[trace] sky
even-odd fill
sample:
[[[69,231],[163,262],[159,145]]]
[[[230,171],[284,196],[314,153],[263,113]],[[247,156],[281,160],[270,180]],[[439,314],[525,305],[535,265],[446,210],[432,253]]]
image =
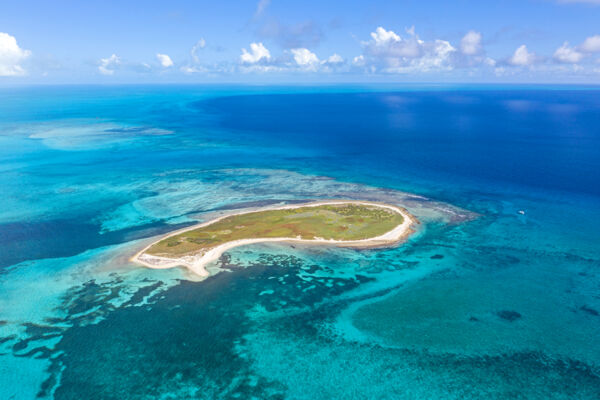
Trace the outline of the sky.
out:
[[[167,1],[114,1],[18,0],[0,4],[0,85],[24,84],[99,83],[333,83],[342,82],[557,83],[600,83],[600,0],[512,0],[394,1],[390,0],[344,1],[313,0]]]

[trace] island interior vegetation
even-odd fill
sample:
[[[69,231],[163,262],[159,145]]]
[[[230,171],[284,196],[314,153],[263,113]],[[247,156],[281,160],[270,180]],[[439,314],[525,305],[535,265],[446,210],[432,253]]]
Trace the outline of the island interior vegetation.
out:
[[[202,252],[231,241],[246,239],[269,238],[284,238],[308,240],[320,240],[353,241],[373,238],[384,234],[392,230],[403,222],[403,215],[391,209],[375,205],[349,203],[345,204],[331,204],[259,211],[228,216],[211,224],[168,237],[156,243],[146,250],[147,254],[166,257],[181,256]]]

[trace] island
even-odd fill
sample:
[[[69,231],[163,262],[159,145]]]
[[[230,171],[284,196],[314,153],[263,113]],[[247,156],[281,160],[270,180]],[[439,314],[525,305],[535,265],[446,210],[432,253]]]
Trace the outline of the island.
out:
[[[182,266],[203,277],[210,275],[205,267],[209,263],[216,260],[226,251],[235,247],[262,242],[288,242],[335,246],[362,248],[384,247],[397,244],[412,232],[411,226],[418,221],[404,209],[393,205],[372,202],[347,200],[348,201],[327,201],[281,206],[235,213],[219,217],[210,221],[173,232],[152,243],[136,254],[132,259],[136,263],[152,268],[170,268]]]

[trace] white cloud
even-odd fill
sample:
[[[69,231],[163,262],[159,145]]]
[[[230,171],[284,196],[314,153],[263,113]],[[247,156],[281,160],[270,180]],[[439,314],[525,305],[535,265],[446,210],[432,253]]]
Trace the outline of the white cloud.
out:
[[[502,67],[498,67],[494,69],[494,71],[495,75],[501,77],[499,76],[504,76],[507,72],[506,68]]]
[[[294,60],[296,64],[302,67],[310,67],[315,65],[319,63],[319,60],[315,53],[312,52],[305,48],[299,48],[295,49],[290,50],[293,55]]]
[[[335,53],[330,56],[324,60],[320,61],[321,66],[321,70],[324,72],[341,71],[341,67],[345,66],[345,61],[343,57],[336,53]]]
[[[433,70],[446,70],[454,68],[450,57],[457,50],[447,41],[438,39],[431,41],[421,40],[414,32],[414,27],[409,29],[409,38],[403,38],[392,30],[387,30],[379,26],[371,35],[371,40],[362,43],[364,54],[362,59],[356,59],[354,64],[367,66],[372,71],[377,70],[390,73],[422,72]]]
[[[241,66],[240,69],[243,73],[249,72],[258,72],[263,73],[268,72],[281,71],[285,69],[281,61],[282,60],[273,60],[269,51],[263,44],[262,42],[250,44],[250,52],[243,48],[240,57]]]
[[[187,74],[206,73],[208,72],[208,69],[204,67],[200,66],[193,66],[185,65],[187,66],[183,66],[179,69],[184,73]]]
[[[143,62],[136,65],[133,65],[132,67],[139,72],[148,72],[152,70],[152,68],[148,63],[144,62]]]
[[[579,62],[583,59],[583,54],[579,52],[575,49],[569,46],[569,42],[564,42],[562,46],[557,49],[552,57],[557,61],[563,63],[569,63],[574,64]]]
[[[25,50],[19,47],[15,38],[7,33],[0,32],[0,76],[17,76],[26,74],[26,70],[21,66],[21,62],[28,58],[31,54],[30,50]]]
[[[516,49],[512,57],[508,61],[511,65],[518,66],[528,66],[534,64],[536,60],[536,57],[534,53],[528,51],[526,45],[522,45]]]
[[[206,44],[206,42],[204,38],[200,38],[192,48],[190,52],[190,54],[192,58],[195,62],[199,62],[200,60],[198,54],[199,50],[205,48]]]
[[[344,59],[339,55],[336,52],[325,60],[321,63],[334,65],[336,64],[340,64],[344,63]]]
[[[487,57],[483,60],[483,61],[485,65],[492,67],[493,67],[498,63],[493,58]]]
[[[387,31],[382,27],[378,27],[375,32],[373,32],[370,34],[376,45],[385,45],[391,42],[398,42],[402,40],[401,37],[391,30]],[[414,36],[414,26],[412,30]]]
[[[240,71],[244,73],[248,73],[257,72],[261,73],[276,72],[281,72],[286,70],[286,68],[281,66],[269,64],[245,64],[240,67]]]
[[[121,60],[116,54],[112,54],[110,57],[101,59],[100,60],[98,68],[99,72],[104,75],[113,75],[116,68],[121,64]]]
[[[286,50],[279,56],[272,56],[264,46],[260,43],[253,43],[250,47],[251,52],[243,49],[239,71],[246,73],[251,72],[257,72],[261,73],[272,72],[321,72],[326,73],[334,71],[340,71],[345,64],[345,60],[339,54],[335,53],[327,58],[322,60],[313,52],[306,47],[293,48]]]
[[[452,69],[453,67],[450,60],[450,55],[457,50],[447,41],[437,39],[433,42],[428,43],[422,42],[421,44],[423,49],[422,56],[415,59],[406,67],[401,68],[399,72],[409,72],[413,70],[420,71],[425,71],[447,69]]]
[[[585,41],[579,46],[579,50],[583,52],[590,53],[600,52],[600,35],[595,35],[585,39]]]
[[[490,57],[486,56],[486,52],[483,46],[483,36],[479,31],[470,30],[462,37],[459,46],[460,50],[451,54],[451,63],[456,68],[470,68],[469,74],[476,72],[476,67],[496,67],[497,61]]]
[[[166,68],[173,66],[174,64],[172,60],[169,56],[165,54],[158,53],[157,52],[156,57],[162,66]]]
[[[271,0],[259,0],[256,7],[255,13],[255,17],[258,17],[262,15],[266,9],[270,4]]]
[[[250,53],[244,48],[242,49],[242,53],[240,57],[241,62],[248,64],[253,64],[258,62],[262,60],[269,60],[271,57],[269,50],[261,43],[250,43]]]
[[[483,49],[482,46],[482,37],[481,33],[471,30],[461,39],[460,48],[462,53],[466,55],[477,55],[481,53]]]
[[[414,37],[404,40],[392,30],[387,31],[382,27],[378,27],[375,32],[370,33],[372,40],[368,42],[363,42],[363,45],[370,54],[377,55],[399,57],[417,57],[420,53],[420,47],[418,38]]]
[[[353,58],[352,63],[356,66],[364,66],[365,64],[365,59],[364,55],[360,55]]]
[[[233,60],[223,61],[213,65],[206,64],[201,49],[206,48],[206,41],[201,37],[191,49],[188,61],[177,65],[177,70],[181,74],[205,73],[209,74],[260,73],[270,72],[291,73],[300,72],[339,73],[396,74],[443,73],[455,70],[462,76],[484,76],[495,73],[499,76],[510,76],[534,70],[537,74],[588,74],[600,64],[592,65],[598,56],[591,53],[600,53],[600,35],[590,36],[578,46],[565,42],[552,53],[539,55],[529,50],[524,43],[506,58],[494,60],[488,56],[484,48],[482,33],[471,29],[456,43],[434,38],[423,40],[415,31],[414,26],[398,32],[379,26],[361,43],[362,55],[345,58],[335,52],[323,60],[310,50],[312,46],[291,46],[272,55],[262,42],[254,42],[241,50],[238,63]],[[110,56],[99,60],[98,69],[101,74],[112,75],[116,72],[132,69],[138,72],[153,71],[158,73],[162,70],[155,61],[152,67],[145,64],[134,64],[121,60],[115,53]],[[21,59],[28,56],[29,52],[19,49],[14,38],[0,33],[0,50],[6,49],[6,37],[12,38],[11,48],[20,52]],[[155,55],[163,68],[175,67],[173,61],[168,55],[159,53]],[[6,75],[5,52],[0,52],[0,75]],[[12,75],[16,73],[19,68],[11,70]],[[526,68],[510,68],[513,66]]]

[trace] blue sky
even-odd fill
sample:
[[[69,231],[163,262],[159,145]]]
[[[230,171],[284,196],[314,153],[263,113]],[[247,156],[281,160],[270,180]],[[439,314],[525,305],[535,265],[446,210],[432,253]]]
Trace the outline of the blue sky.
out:
[[[600,83],[600,0],[402,1],[253,0],[232,2],[222,1],[37,1],[22,0],[3,4],[0,8],[0,84],[23,83],[51,83],[278,82],[499,82]]]

